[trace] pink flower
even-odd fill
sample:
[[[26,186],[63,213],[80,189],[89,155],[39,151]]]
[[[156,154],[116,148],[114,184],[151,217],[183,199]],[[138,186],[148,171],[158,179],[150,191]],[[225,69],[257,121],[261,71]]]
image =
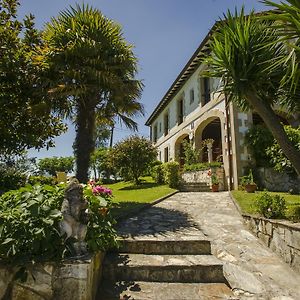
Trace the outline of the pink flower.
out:
[[[104,193],[109,194],[107,195],[112,195],[112,191],[110,189],[106,188],[105,189]]]

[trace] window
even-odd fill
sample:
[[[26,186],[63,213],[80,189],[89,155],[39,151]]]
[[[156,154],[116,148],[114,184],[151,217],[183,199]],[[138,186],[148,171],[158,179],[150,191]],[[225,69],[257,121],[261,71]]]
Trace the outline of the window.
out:
[[[177,108],[177,121],[178,125],[182,123],[183,122],[184,108],[184,104],[183,99],[181,99],[178,101]]]
[[[157,123],[154,127],[153,134],[153,142],[156,143],[158,134],[157,129]]]
[[[190,92],[190,104],[194,103],[194,89],[191,89]]]
[[[201,87],[201,102],[202,106],[203,106],[209,102],[211,101],[210,84],[210,79],[208,78],[201,78],[201,83],[200,81]]]
[[[167,135],[169,131],[169,113],[166,113],[164,116],[164,135]]]
[[[160,121],[159,126],[159,132],[163,131],[162,130],[162,125]]]
[[[164,162],[168,162],[169,160],[169,151],[167,146],[165,149],[164,147]]]

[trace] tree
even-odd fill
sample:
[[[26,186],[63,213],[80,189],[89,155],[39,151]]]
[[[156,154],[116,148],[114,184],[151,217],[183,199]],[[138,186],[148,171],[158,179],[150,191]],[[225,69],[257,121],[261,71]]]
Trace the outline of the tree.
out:
[[[272,107],[275,104],[282,100],[295,96],[290,89],[284,89],[281,84],[281,80],[285,73],[286,65],[279,63],[286,55],[286,48],[283,42],[278,39],[278,33],[276,28],[272,27],[272,21],[266,20],[259,18],[252,12],[246,17],[243,8],[239,15],[237,10],[233,16],[229,11],[222,22],[221,20],[213,35],[210,45],[211,54],[204,61],[209,65],[209,70],[206,72],[207,76],[216,77],[221,77],[223,83],[222,90],[228,97],[229,101],[233,101],[238,104],[241,109],[253,109],[259,114],[284,152],[291,162],[299,176],[300,174],[300,153],[289,140],[281,124]],[[271,64],[276,61],[277,63]]]
[[[139,184],[139,179],[142,175],[149,167],[152,162],[156,159],[157,155],[157,151],[152,145],[150,141],[145,138],[134,135],[136,136],[131,136],[124,140],[116,144],[111,151],[111,155],[110,158],[112,162],[116,169],[120,170],[121,174],[126,174],[127,179],[134,180],[135,184]]]
[[[47,64],[51,78],[51,86],[50,93],[56,101],[58,111],[74,121],[76,130],[76,137],[73,145],[76,159],[76,176],[80,182],[86,182],[88,178],[88,171],[90,163],[90,157],[95,145],[94,137],[96,121],[96,116],[102,112],[104,103],[109,104],[117,98],[124,99],[138,99],[142,88],[141,81],[134,79],[137,71],[137,61],[132,50],[132,46],[125,41],[122,34],[121,26],[105,17],[99,10],[84,5],[75,7],[61,12],[57,18],[53,18],[51,22],[47,24],[43,35],[47,45],[41,52],[44,64]]]
[[[95,179],[100,178],[100,174],[103,172],[107,173],[107,172],[109,168],[109,162],[108,157],[109,153],[109,149],[103,147],[95,149],[91,156],[91,169],[93,170]]]
[[[39,168],[41,172],[50,174],[52,176],[56,176],[56,172],[64,172],[68,173],[72,171],[73,171],[74,163],[74,158],[72,157],[53,157],[51,158],[44,158],[39,160],[38,165]]]
[[[4,155],[8,156],[18,154],[30,147],[40,148],[45,146],[49,147],[53,145],[53,138],[64,131],[65,127],[59,118],[51,113],[51,102],[46,93],[41,78],[42,69],[34,63],[35,49],[40,46],[42,42],[39,33],[34,27],[34,18],[32,15],[26,16],[24,20],[20,21],[17,18],[17,10],[19,3],[17,0],[0,0],[0,107],[0,155]]]

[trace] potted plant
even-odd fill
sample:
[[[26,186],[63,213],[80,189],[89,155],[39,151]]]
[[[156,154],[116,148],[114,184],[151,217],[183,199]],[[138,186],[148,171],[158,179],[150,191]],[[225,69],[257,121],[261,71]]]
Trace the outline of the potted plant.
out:
[[[249,174],[245,176],[241,177],[241,184],[244,188],[246,192],[250,193],[254,193],[257,188],[257,186],[253,179],[253,176],[252,171],[250,168]]]
[[[219,182],[218,178],[214,173],[211,177],[212,188],[212,192],[218,192],[219,190]]]

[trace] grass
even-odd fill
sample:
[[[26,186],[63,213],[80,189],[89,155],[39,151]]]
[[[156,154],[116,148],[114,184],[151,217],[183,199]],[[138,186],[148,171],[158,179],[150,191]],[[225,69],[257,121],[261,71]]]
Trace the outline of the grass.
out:
[[[138,210],[146,204],[169,194],[177,190],[171,188],[166,185],[162,185],[155,183],[151,177],[144,177],[139,185],[135,185],[130,182],[117,182],[119,183],[104,185],[112,190],[113,196],[113,203],[115,203],[117,207],[112,210],[112,214],[116,217],[122,216]]]
[[[255,208],[254,208],[253,204],[257,196],[261,193],[264,193],[258,191],[254,193],[248,193],[244,191],[240,191],[236,190],[235,191],[231,191],[232,194],[235,199],[239,205],[242,211],[242,212],[250,214],[256,214]],[[279,192],[269,192],[267,193],[274,194],[278,194],[282,196],[283,196],[286,201],[287,208],[294,205],[300,205],[300,195],[292,195],[287,193]]]

